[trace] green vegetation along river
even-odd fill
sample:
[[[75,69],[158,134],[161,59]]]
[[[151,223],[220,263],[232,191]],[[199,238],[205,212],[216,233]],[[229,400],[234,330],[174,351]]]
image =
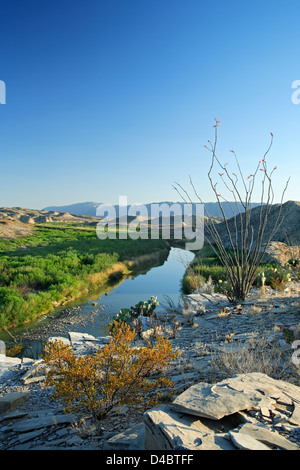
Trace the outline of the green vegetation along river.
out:
[[[139,239],[135,240],[129,239],[122,240],[114,239],[99,240],[94,226],[49,223],[35,226],[32,235],[8,240],[0,239],[0,329],[8,329],[28,324],[45,314],[54,311],[57,307],[64,305],[89,293],[104,288],[109,283],[114,280],[120,279],[134,269],[133,260],[142,257],[152,257],[153,253],[160,252],[166,257],[170,248],[169,244],[164,240]]]

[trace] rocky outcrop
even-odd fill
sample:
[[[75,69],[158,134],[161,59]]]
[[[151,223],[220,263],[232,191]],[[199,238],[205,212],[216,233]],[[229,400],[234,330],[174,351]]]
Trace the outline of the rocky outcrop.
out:
[[[4,208],[0,208],[0,218],[5,222],[11,221],[9,222],[19,223],[20,226],[25,223],[26,224],[44,223],[55,222],[72,222],[86,224],[91,224],[95,225],[99,222],[99,218],[95,217],[88,216],[74,215],[67,212],[60,212],[54,211],[29,209],[17,207],[8,208],[2,207]],[[1,237],[1,231],[0,234]]]
[[[21,237],[25,237],[31,235],[33,230],[31,222],[29,225],[23,223],[16,219],[13,219],[8,216],[7,217],[0,213],[0,239],[11,239]]]
[[[236,376],[213,385],[202,383],[197,384],[189,388],[177,397],[172,404],[159,407],[145,413],[145,449],[154,450],[174,450],[178,449],[197,450],[227,450],[231,449],[264,450],[278,449],[287,450],[299,450],[299,440],[300,422],[298,409],[300,405],[300,388],[292,384],[273,379],[264,374],[256,373],[249,373]],[[277,413],[284,413],[286,425],[282,425]]]
[[[267,222],[264,232],[263,243],[267,242],[269,236],[272,232],[277,220],[278,214],[280,213],[278,230],[272,235],[272,241],[278,241],[289,245],[296,246],[300,245],[300,202],[294,201],[288,201],[281,206],[280,204],[275,204],[272,206],[268,215]],[[235,244],[236,232],[240,238],[241,228],[241,220],[245,229],[245,214],[241,214],[227,220],[228,227],[233,241]],[[252,208],[251,212],[250,221],[250,239],[252,236],[252,229],[253,233],[254,246],[257,237],[261,214],[261,206]],[[223,241],[224,245],[230,247],[228,234],[225,222],[224,221],[216,225],[216,228]],[[262,212],[262,217],[263,219],[265,209],[263,207]]]
[[[266,252],[262,261],[265,263],[270,263],[280,265],[284,265],[291,260],[295,260],[300,259],[300,246],[290,246],[284,243],[277,241],[278,242],[273,241],[269,245],[266,250]]]

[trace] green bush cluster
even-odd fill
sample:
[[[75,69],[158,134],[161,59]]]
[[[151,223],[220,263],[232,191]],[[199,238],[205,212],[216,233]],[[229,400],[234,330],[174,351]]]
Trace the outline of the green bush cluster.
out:
[[[10,240],[0,240],[0,327],[18,326],[32,320],[41,314],[53,310],[55,304],[77,297],[85,290],[90,288],[89,275],[104,272],[117,262],[133,258],[151,252],[166,248],[164,240],[130,240],[115,240],[111,239],[99,240],[96,234],[95,227],[75,226],[57,226],[57,224],[49,224],[36,226],[32,236]]]
[[[194,259],[187,269],[182,281],[182,290],[184,294],[190,294],[199,288],[210,279],[216,284],[221,280],[226,281],[226,270],[220,261],[217,250],[215,251],[210,245],[206,244],[199,252],[197,252]]]

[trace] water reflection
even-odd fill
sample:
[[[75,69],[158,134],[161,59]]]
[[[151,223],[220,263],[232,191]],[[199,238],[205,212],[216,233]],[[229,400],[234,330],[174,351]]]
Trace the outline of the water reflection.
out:
[[[165,295],[170,298],[176,306],[179,303],[181,295],[181,281],[187,267],[194,257],[194,253],[176,248],[171,248],[169,255],[166,261],[160,266],[153,267],[145,273],[132,278],[127,279],[106,295],[102,295],[100,300],[102,307],[98,314],[94,315],[92,321],[86,320],[84,327],[79,325],[72,331],[77,331],[86,332],[95,336],[103,336],[105,333],[102,327],[108,324],[121,308],[129,308],[139,302],[149,300],[151,296],[155,296],[160,304],[157,308],[158,311],[163,310],[162,304],[166,303]],[[88,319],[91,309],[95,309],[91,300],[80,305],[80,310]]]

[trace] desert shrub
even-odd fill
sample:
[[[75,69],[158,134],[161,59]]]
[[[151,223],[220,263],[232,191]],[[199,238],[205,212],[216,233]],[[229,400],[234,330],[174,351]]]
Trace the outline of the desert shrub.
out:
[[[205,279],[201,276],[197,275],[194,273],[186,273],[182,280],[182,290],[183,294],[190,294],[198,290],[200,287],[205,281]]]
[[[17,357],[22,358],[25,348],[22,344],[16,343],[11,346],[7,346],[6,349],[6,356],[11,357]]]
[[[262,285],[267,285],[271,287],[276,290],[284,290],[287,284],[287,283],[291,281],[291,273],[288,265],[284,266],[274,266],[270,265],[265,267],[263,271],[259,277],[258,284]]]
[[[135,305],[128,308],[122,308],[115,318],[114,316],[115,322],[122,322],[131,323],[141,315],[144,316],[153,316],[154,312],[156,308],[159,304],[156,297],[152,296],[148,301],[141,301]]]
[[[60,341],[45,343],[44,358],[46,363],[50,368],[47,377],[47,383],[56,387],[53,398],[62,399],[67,411],[84,412],[89,411],[95,419],[103,419],[113,407],[118,405],[145,406],[153,406],[158,400],[161,393],[172,387],[173,383],[168,379],[159,375],[169,363],[178,356],[177,352],[172,351],[172,346],[168,339],[158,337],[155,346],[148,343],[146,347],[137,348],[133,345],[136,334],[125,322],[115,322],[114,327],[109,326],[112,336],[110,343],[98,350],[95,354],[76,357],[72,347],[65,345]]]
[[[260,333],[260,335],[256,337],[255,335],[245,342],[244,347],[234,352],[226,352],[225,346],[221,354],[216,354],[212,359],[212,365],[219,373],[222,377],[226,377],[235,375],[256,372],[260,372],[274,378],[282,378],[286,368],[286,361],[283,356],[283,351],[278,349],[278,345],[269,341],[267,333]]]
[[[0,305],[1,321],[1,325],[5,327],[13,323],[17,325],[19,321],[22,322],[24,318],[24,309],[25,301],[20,295],[14,288],[4,287],[0,287]]]
[[[217,149],[219,120],[215,118],[216,123],[214,124],[215,134],[214,142],[208,139],[208,145],[203,145],[211,155],[208,177],[211,188],[216,198],[221,214],[221,223],[209,214],[208,208],[199,194],[190,176],[190,182],[193,193],[192,197],[184,187],[179,183],[174,186],[184,201],[188,201],[195,206],[195,197],[203,206],[204,214],[207,218],[204,232],[206,240],[213,248],[217,247],[216,254],[226,271],[226,279],[230,285],[228,299],[233,303],[245,300],[255,280],[256,273],[271,242],[274,235],[281,225],[283,200],[289,181],[288,180],[282,192],[278,210],[274,212],[275,217],[269,217],[274,203],[273,174],[277,169],[277,165],[272,169],[267,163],[267,158],[273,143],[273,133],[271,132],[270,144],[263,156],[255,165],[251,174],[247,177],[242,171],[239,160],[234,150],[229,150],[234,156],[236,169],[233,173],[229,161],[223,164],[219,157]],[[261,189],[260,204],[257,211],[252,212],[254,190],[258,182]],[[227,218],[224,209],[224,202],[232,209],[232,218]]]

